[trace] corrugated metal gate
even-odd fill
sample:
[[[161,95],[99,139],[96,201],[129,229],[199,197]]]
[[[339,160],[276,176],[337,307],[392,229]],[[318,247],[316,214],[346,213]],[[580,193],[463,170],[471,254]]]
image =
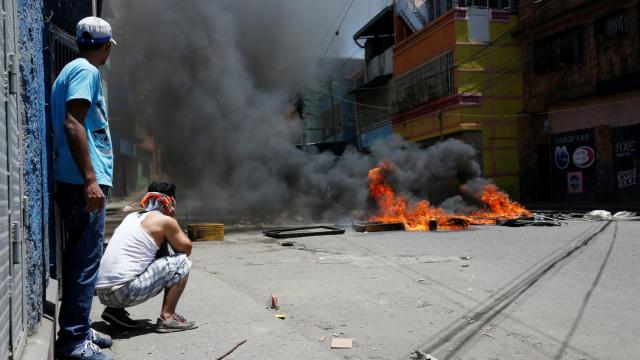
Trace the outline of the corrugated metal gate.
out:
[[[24,273],[23,265],[24,253],[22,246],[23,236],[23,200],[21,172],[21,147],[20,140],[21,128],[18,116],[18,83],[16,7],[15,0],[2,0],[3,13],[2,36],[0,36],[0,64],[2,71],[0,91],[2,91],[2,103],[0,103],[0,340],[0,359],[12,358],[19,359],[26,342],[26,335],[24,329],[25,320]]]
[[[65,65],[77,58],[79,55],[75,38],[54,24],[49,24],[49,40],[51,68],[51,79],[55,80]]]

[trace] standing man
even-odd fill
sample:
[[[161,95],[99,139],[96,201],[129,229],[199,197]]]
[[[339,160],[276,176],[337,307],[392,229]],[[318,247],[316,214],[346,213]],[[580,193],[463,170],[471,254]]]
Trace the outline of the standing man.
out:
[[[56,343],[56,359],[68,359],[111,360],[112,358],[100,352],[100,347],[111,347],[111,340],[91,329],[90,313],[98,271],[104,245],[105,205],[109,190],[112,185],[113,157],[106,102],[103,96],[101,77],[98,68],[106,63],[113,43],[111,27],[103,18],[87,17],[77,24],[76,39],[81,56],[65,66],[54,83],[51,96],[52,119],[55,141],[55,160],[54,171],[56,183],[56,201],[60,209],[65,232],[65,238],[62,255],[62,301],[59,316],[59,331]]]

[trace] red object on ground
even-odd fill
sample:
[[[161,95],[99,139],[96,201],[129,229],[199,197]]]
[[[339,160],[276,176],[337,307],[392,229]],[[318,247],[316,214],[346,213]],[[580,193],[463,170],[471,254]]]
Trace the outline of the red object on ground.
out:
[[[278,308],[278,300],[276,296],[272,294],[271,297],[271,308],[274,309]]]

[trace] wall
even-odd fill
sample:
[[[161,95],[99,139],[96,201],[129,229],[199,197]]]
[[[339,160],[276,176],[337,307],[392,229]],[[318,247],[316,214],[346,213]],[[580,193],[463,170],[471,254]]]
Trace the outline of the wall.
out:
[[[591,0],[572,0],[552,1],[527,0],[520,2],[520,14],[522,21],[519,26],[524,29],[528,29],[541,24],[549,23],[551,19],[556,19],[561,16],[571,12],[575,12],[597,1]]]
[[[626,1],[613,4],[606,1],[592,1],[572,13],[566,14],[546,23],[542,23],[523,33],[523,43],[525,63],[524,77],[525,83],[526,111],[531,112],[546,111],[550,104],[586,96],[596,93],[606,93],[612,90],[640,86],[640,49],[637,45],[640,38],[639,29],[638,6],[636,1]],[[583,59],[579,64],[559,66],[557,68],[541,72],[535,70],[535,64],[542,56],[535,51],[534,44],[537,40],[544,42],[557,34],[579,28],[582,29]],[[624,11],[627,33],[622,36],[609,39],[601,39],[595,24],[605,15],[618,10]]]
[[[539,10],[540,14],[530,17],[521,27],[519,35],[523,43],[525,95],[525,111],[530,114],[521,120],[520,157],[523,163],[521,188],[526,198],[533,201],[560,199],[544,189],[554,184],[544,184],[546,175],[544,168],[549,162],[553,163],[553,154],[545,156],[544,151],[552,145],[549,138],[555,134],[588,129],[596,129],[597,162],[596,187],[590,198],[609,201],[615,198],[616,186],[611,146],[611,129],[640,123],[640,23],[638,1],[611,2],[602,0],[577,1],[551,2]],[[582,60],[574,64],[553,64],[542,71],[534,65],[541,57],[536,45],[575,29],[581,29]],[[606,36],[602,20],[614,14],[623,14],[624,32]],[[533,6],[523,12],[531,13]]]
[[[45,98],[43,55],[43,39],[42,2],[35,0],[18,0],[20,66],[22,103],[20,107],[20,115],[23,122],[24,140],[24,190],[29,199],[28,213],[29,219],[25,234],[26,272],[25,286],[28,318],[27,327],[30,336],[35,331],[43,313],[43,294],[48,276],[48,257],[44,255],[49,253],[48,235],[49,215],[48,178],[47,157],[49,153],[46,145]]]
[[[420,52],[424,63],[445,51],[453,51],[454,91],[452,95],[417,105],[393,117],[393,131],[409,141],[430,144],[440,138],[458,137],[462,134],[472,133],[484,175],[491,178],[514,198],[520,197],[517,116],[523,109],[522,51],[518,41],[508,34],[517,26],[518,16],[505,11],[482,9],[474,12],[456,8],[395,48],[402,49],[404,53],[394,57],[394,65],[399,61],[407,65],[420,58],[408,55]],[[452,47],[441,46],[443,26],[450,22],[453,27]],[[470,13],[483,14],[481,19],[474,18],[475,25],[469,23]],[[438,49],[443,52],[434,53]]]
[[[423,64],[430,59],[454,47],[455,45],[455,12],[452,10],[427,26],[407,39],[397,44],[394,48],[393,62],[394,68],[394,77],[407,72]],[[404,21],[402,20],[396,18],[396,21]]]

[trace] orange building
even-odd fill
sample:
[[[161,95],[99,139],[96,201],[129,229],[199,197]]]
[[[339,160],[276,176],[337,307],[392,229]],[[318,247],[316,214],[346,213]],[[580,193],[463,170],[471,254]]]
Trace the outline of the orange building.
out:
[[[441,139],[458,138],[476,147],[484,176],[491,178],[503,189],[516,199],[519,195],[519,173],[517,115],[523,110],[523,96],[521,48],[511,35],[518,22],[517,9],[514,1],[396,0],[395,5],[395,28],[396,44],[393,55],[393,79],[390,86],[391,105],[394,110],[393,131],[409,141],[430,145]]]

